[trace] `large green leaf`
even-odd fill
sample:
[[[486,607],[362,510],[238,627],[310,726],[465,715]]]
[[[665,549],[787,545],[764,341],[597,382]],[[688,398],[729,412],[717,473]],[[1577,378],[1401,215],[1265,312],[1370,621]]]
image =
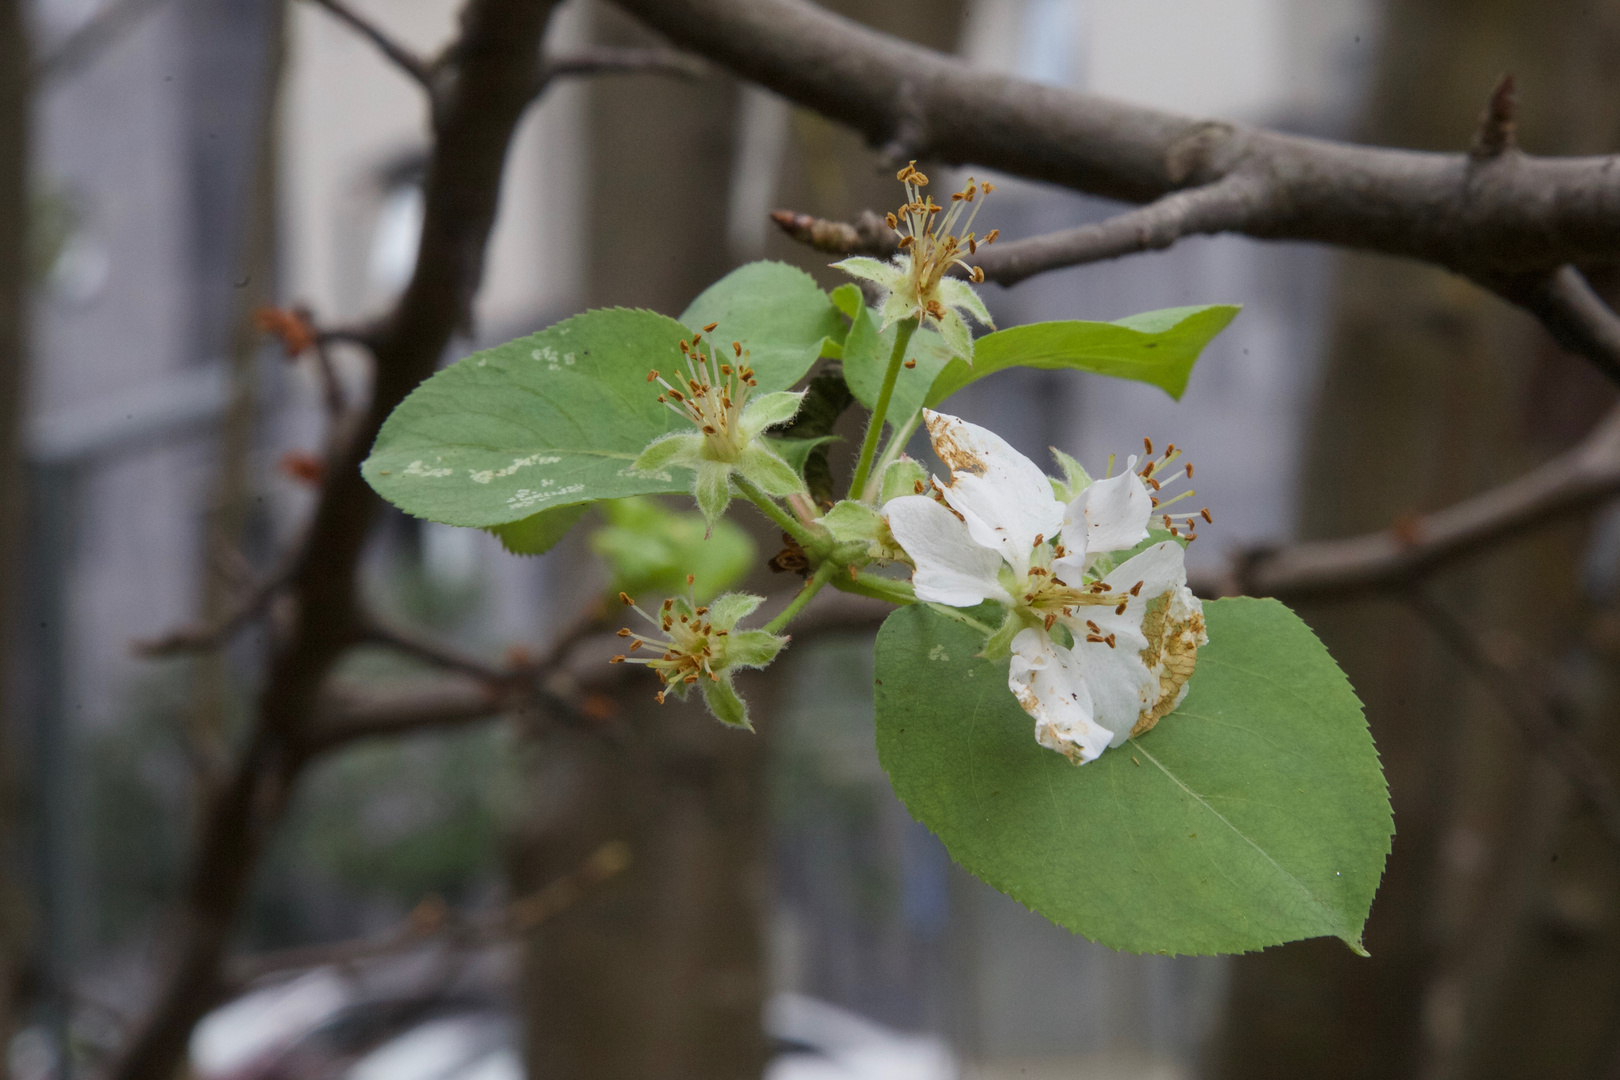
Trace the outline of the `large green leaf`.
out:
[[[796,382],[820,356],[825,339],[841,340],[845,332],[844,321],[831,300],[804,271],[780,262],[760,261],[741,266],[704,290],[679,317],[681,322],[695,331],[711,323],[718,323],[712,337],[723,345],[739,340],[751,353],[751,362],[757,372],[769,368],[793,374],[786,384],[770,387],[777,390]],[[760,391],[766,388],[762,377]]]
[[[1007,688],[1007,663],[977,659],[981,636],[920,604],[890,615],[878,637],[876,661],[877,744],[881,762],[911,813],[940,836],[956,860],[987,882],[1063,926],[1111,947],[1137,952],[1203,954],[1246,951],[1301,938],[1336,935],[1359,950],[1360,933],[1382,871],[1393,829],[1384,779],[1359,703],[1343,674],[1307,626],[1275,600],[1232,599],[1205,604],[1210,644],[1200,649],[1187,700],[1147,734],[1079,768],[1035,743],[1032,723]]]
[[[1178,401],[1184,391],[1193,365],[1208,342],[1231,322],[1240,309],[1230,304],[1163,309],[1111,322],[1065,321],[1028,324],[988,334],[976,340],[972,366],[957,358],[943,367],[926,394],[926,404],[933,408],[967,384],[1010,367],[1077,370],[1145,382],[1163,389]]]
[[[654,437],[685,426],[685,421],[657,401],[658,387],[646,381],[650,368],[672,372],[682,365],[679,343],[690,331],[680,322],[645,310],[615,309],[587,312],[529,336],[467,357],[424,382],[394,410],[382,429],[362,472],[378,493],[412,515],[455,525],[488,527],[531,518],[541,511],[606,498],[687,490],[692,482],[686,469],[637,474],[628,467]],[[704,293],[686,315],[704,318],[733,304],[756,303],[732,321],[747,334],[758,385],[755,394],[785,389],[798,381],[815,359],[827,324],[841,322],[829,300],[803,273],[777,264],[757,264],[736,271]],[[800,287],[809,281],[813,296]]]

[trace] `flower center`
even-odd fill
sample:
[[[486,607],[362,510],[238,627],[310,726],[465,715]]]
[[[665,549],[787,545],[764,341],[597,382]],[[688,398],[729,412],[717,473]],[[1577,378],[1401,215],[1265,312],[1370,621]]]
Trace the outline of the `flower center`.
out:
[[[918,318],[926,314],[941,319],[945,314],[944,306],[938,296],[939,283],[952,265],[960,265],[974,282],[983,282],[983,271],[965,262],[960,253],[975,254],[980,243],[991,244],[1000,233],[994,229],[980,241],[969,229],[982,201],[978,198],[995,190],[991,182],[980,184],[970,177],[966,187],[952,194],[949,209],[934,202],[931,196],[924,196],[921,189],[929,183],[927,176],[915,169],[914,160],[896,175],[906,188],[908,202],[886,217],[888,226],[900,234],[899,247],[910,256],[908,289],[916,298]]]
[[[741,431],[739,420],[752,388],[758,383],[740,342],[732,342],[733,358],[729,363],[721,362],[712,345],[705,346],[702,333],[697,333],[690,343],[683,339],[679,346],[685,359],[686,377],[675,372],[676,385],[667,380],[655,369],[648,374],[648,381],[657,381],[664,389],[657,400],[696,426],[704,436],[705,455],[714,461],[735,462],[748,442]],[[712,332],[718,324],[710,323],[702,332]]]
[[[686,605],[690,611],[677,611],[675,599],[666,599],[656,619],[646,613],[625,594],[621,592],[620,599],[661,631],[661,637],[643,635],[622,627],[617,636],[631,640],[628,653],[633,654],[645,646],[651,646],[649,655],[617,655],[610,662],[643,664],[653,669],[667,689],[682,684],[696,684],[703,676],[718,682],[717,667],[724,667],[725,640],[729,631],[716,629],[704,618],[709,608]],[[664,702],[666,691],[661,690],[655,696],[660,705]]]

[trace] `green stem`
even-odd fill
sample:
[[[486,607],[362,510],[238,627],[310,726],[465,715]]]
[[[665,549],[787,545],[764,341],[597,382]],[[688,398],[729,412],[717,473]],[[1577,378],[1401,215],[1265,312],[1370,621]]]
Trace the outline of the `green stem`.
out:
[[[862,498],[877,446],[907,346],[918,322],[913,316],[898,323],[895,342],[878,399],[870,417],[849,491],[849,497],[856,499]]]
[[[877,575],[862,575],[851,579],[846,572],[834,578],[831,583],[839,590],[903,606],[917,602],[911,583]]]
[[[900,455],[923,418],[920,409],[902,424],[895,427],[888,442],[873,467],[872,474],[881,480],[887,469]]]
[[[738,491],[752,502],[768,517],[803,546],[814,542],[814,536],[805,526],[750,482],[739,475],[734,474],[731,481],[736,487]]]
[[[765,625],[764,630],[771,633],[776,633],[783,629],[809,602],[821,589],[839,567],[836,563],[824,562],[817,569],[813,575],[783,611]]]

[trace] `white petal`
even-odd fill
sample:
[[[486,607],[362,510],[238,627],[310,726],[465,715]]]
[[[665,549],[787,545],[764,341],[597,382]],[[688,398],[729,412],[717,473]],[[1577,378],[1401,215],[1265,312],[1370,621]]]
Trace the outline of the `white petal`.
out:
[[[958,607],[969,607],[989,599],[1011,604],[1011,599],[996,579],[1003,561],[998,553],[975,542],[964,525],[950,511],[926,496],[911,495],[894,499],[883,507],[891,532],[916,565],[912,580],[918,599]]]
[[[1056,646],[1042,629],[1027,628],[1013,638],[1008,685],[1021,707],[1035,719],[1035,736],[1038,744],[1061,753],[1078,765],[1096,759],[1112,742],[1113,733],[1099,724],[1093,714],[1092,695],[1071,650]]]
[[[939,285],[940,299],[946,306],[963,310],[982,325],[994,329],[994,324],[987,309],[974,289],[967,282],[953,278],[943,278]]]
[[[965,517],[970,534],[982,545],[999,550],[1021,578],[1026,573],[1036,536],[1053,537],[1063,525],[1064,506],[1054,497],[1050,483],[1041,469],[994,433],[953,416],[924,410],[924,416],[935,452],[952,471],[952,483],[943,489],[947,502]]]
[[[1113,477],[1095,481],[1069,504],[1064,517],[1064,541],[1067,546],[1083,549],[1088,556],[1131,548],[1146,538],[1148,521],[1152,512],[1152,502],[1146,486],[1133,470],[1136,459],[1133,455],[1124,472]]]
[[[1121,565],[1103,580],[1112,587],[1112,594],[1128,599],[1125,612],[1117,616],[1112,608],[1096,607],[1081,610],[1082,619],[1065,620],[1076,637],[1075,654],[1093,695],[1097,721],[1115,732],[1114,746],[1124,741],[1143,709],[1152,708],[1161,692],[1159,675],[1144,664],[1140,653],[1149,645],[1141,629],[1147,604],[1167,592],[1186,593],[1188,609],[1199,603],[1185,588],[1184,550],[1172,540],[1155,545]],[[1115,647],[1086,640],[1085,618],[1096,624],[1102,635],[1115,634]],[[1135,597],[1128,591],[1139,581],[1143,584]]]

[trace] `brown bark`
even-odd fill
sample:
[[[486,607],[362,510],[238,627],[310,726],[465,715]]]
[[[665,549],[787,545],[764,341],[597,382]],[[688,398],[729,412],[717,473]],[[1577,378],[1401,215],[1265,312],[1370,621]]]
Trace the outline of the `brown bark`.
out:
[[[1535,760],[1492,699],[1399,598],[1408,581],[1389,600],[1302,608],[1362,695],[1390,784],[1397,826],[1393,852],[1367,928],[1368,961],[1323,942],[1237,959],[1227,1017],[1215,1052],[1214,1075],[1243,1078],[1582,1075],[1597,1050],[1594,1019],[1607,1015],[1616,990],[1609,944],[1563,958],[1564,981],[1542,979],[1532,966],[1548,947],[1533,915],[1546,899],[1545,862],[1557,849],[1568,863],[1575,836],[1577,877],[1606,876],[1613,852],[1593,852],[1590,820],[1567,824],[1568,788]],[[1332,348],[1308,465],[1303,526],[1309,536],[1338,536],[1396,525],[1509,478],[1581,437],[1611,395],[1574,367],[1524,317],[1429,268],[1352,255],[1343,264]],[[1413,148],[1452,146],[1481,108],[1480,88],[1508,69],[1519,77],[1519,137],[1537,150],[1573,153],[1612,151],[1617,129],[1606,30],[1620,11],[1615,5],[1500,3],[1487,6],[1430,0],[1388,5],[1383,61],[1364,136]],[[1439,578],[1432,595],[1499,653],[1504,639],[1530,651],[1521,677],[1545,688],[1552,663],[1575,644],[1581,609],[1576,574],[1585,533],[1578,525],[1559,529]],[[1537,1023],[1522,1018],[1527,998],[1537,1003]]]

